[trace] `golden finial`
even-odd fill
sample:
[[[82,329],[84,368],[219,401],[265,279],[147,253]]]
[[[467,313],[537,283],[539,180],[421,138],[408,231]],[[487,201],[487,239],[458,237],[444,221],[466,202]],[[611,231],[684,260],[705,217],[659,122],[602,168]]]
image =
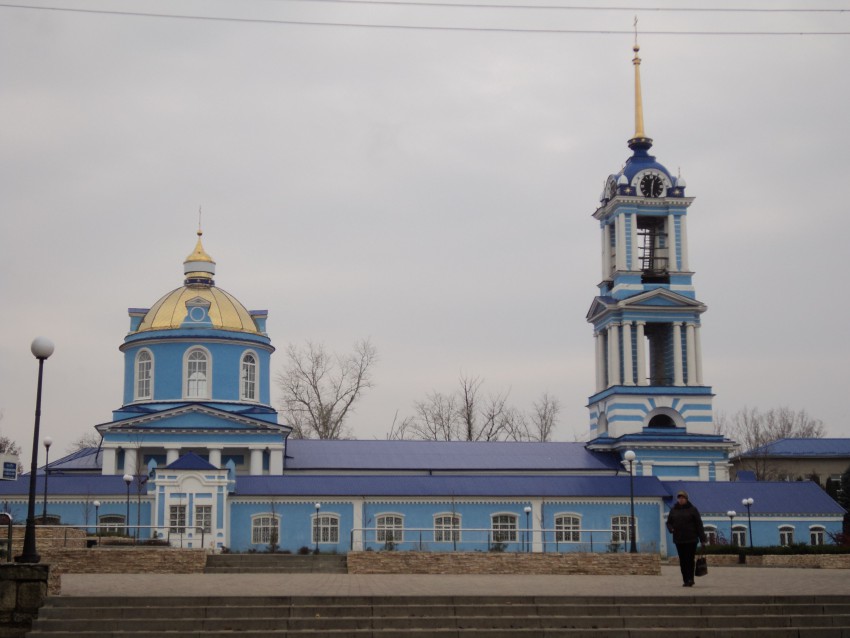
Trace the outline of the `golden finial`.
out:
[[[640,47],[638,43],[638,34],[637,29],[638,19],[636,15],[634,19],[635,41],[633,48],[634,54],[633,63],[635,71],[635,132],[633,138],[629,142],[630,148],[635,142],[648,148],[652,141],[646,137],[644,129],[640,72],[640,68],[641,60],[639,56]]]
[[[202,236],[203,234],[201,222],[202,210],[200,206],[199,207],[198,229],[197,232],[198,239],[194,250],[186,259],[184,263],[189,262],[206,262],[215,263],[213,260],[205,251],[202,244]]]

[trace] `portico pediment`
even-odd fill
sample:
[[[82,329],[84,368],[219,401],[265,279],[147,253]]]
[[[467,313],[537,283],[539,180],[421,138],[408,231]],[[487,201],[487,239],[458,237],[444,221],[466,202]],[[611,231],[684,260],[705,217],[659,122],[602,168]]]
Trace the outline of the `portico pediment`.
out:
[[[169,432],[234,432],[266,434],[275,433],[285,435],[292,429],[288,426],[281,425],[243,415],[214,408],[200,404],[191,404],[98,425],[96,429],[101,435],[139,431],[150,432],[158,431]]]

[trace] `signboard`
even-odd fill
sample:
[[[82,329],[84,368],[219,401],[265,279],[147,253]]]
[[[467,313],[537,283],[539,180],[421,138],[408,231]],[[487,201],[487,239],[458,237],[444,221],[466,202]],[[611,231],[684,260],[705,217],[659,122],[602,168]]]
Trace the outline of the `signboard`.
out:
[[[0,464],[2,464],[2,474],[0,474],[0,479],[5,480],[16,480],[18,476],[18,457],[14,455],[4,454],[0,454]]]

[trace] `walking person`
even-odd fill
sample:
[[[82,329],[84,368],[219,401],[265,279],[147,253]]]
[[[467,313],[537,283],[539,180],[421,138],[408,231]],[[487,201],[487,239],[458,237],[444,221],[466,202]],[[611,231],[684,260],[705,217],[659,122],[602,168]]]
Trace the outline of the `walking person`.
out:
[[[672,534],[677,550],[684,587],[690,587],[694,585],[695,556],[698,541],[707,544],[702,520],[698,510],[689,500],[688,493],[683,490],[677,493],[677,501],[669,513],[666,524],[668,531]]]

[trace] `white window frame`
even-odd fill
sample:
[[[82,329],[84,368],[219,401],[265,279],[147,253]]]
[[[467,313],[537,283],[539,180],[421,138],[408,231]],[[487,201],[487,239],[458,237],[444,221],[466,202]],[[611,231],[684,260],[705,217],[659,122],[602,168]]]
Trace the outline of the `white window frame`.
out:
[[[817,545],[824,545],[826,536],[826,530],[824,526],[820,525],[813,525],[809,527],[810,540],[810,544],[814,546]]]
[[[509,512],[499,512],[491,515],[491,537],[493,543],[505,543],[518,542],[519,515]]]
[[[212,533],[212,505],[195,505],[194,518],[194,527],[196,531],[200,529],[206,534]]]
[[[257,353],[252,350],[249,350],[244,352],[240,360],[239,380],[240,396],[240,400],[244,401],[259,402],[258,394],[259,360]],[[249,357],[253,359],[252,363],[245,362]]]
[[[795,530],[794,526],[790,525],[783,525],[778,527],[779,535],[779,546],[789,546],[795,544],[794,536]]]
[[[185,351],[183,362],[183,395],[184,399],[210,399],[212,396],[212,370],[213,366],[212,355],[206,348],[199,346],[192,346]],[[190,379],[191,358],[194,353],[200,353],[204,355],[205,359],[205,370],[204,391],[196,394],[190,394],[190,390],[192,386]]]
[[[395,543],[400,543],[404,541],[404,516],[397,513],[382,513],[376,516],[376,541],[384,543],[390,542]]]
[[[707,545],[714,545],[718,544],[718,529],[716,525],[710,524],[706,524],[704,527],[705,536],[706,536]]]
[[[154,359],[153,354],[148,348],[142,348],[136,354],[134,365],[135,374],[134,377],[134,400],[147,400],[153,398],[153,389]],[[148,364],[146,367],[146,375],[143,375],[142,363]],[[140,390],[142,384],[146,384],[147,393]],[[144,354],[148,357],[145,361],[141,360]]]
[[[184,534],[187,522],[186,515],[186,505],[169,505],[169,533]]]
[[[629,515],[616,515],[611,517],[611,543],[631,543],[630,533],[631,529]],[[636,517],[634,522],[635,538],[635,542],[639,537],[638,520]]]
[[[574,512],[562,512],[555,514],[554,518],[555,532],[555,541],[558,543],[576,543],[581,541],[581,526],[582,516]]]
[[[339,544],[340,515],[333,513],[322,513],[317,516],[314,513],[311,518],[311,536],[313,544]],[[317,532],[319,538],[317,539]]]
[[[732,544],[741,547],[745,547],[748,543],[747,536],[748,532],[747,530],[747,526],[739,524],[732,527],[732,538],[731,540]]]
[[[459,514],[450,512],[442,512],[434,515],[433,519],[434,535],[434,542],[449,543],[461,542],[461,517]]]
[[[280,539],[280,516],[270,512],[266,512],[253,515],[251,519],[251,543],[256,545],[258,544],[267,545],[272,542],[272,536],[273,532],[277,532],[278,536],[278,544]]]
[[[109,533],[124,533],[126,529],[126,520],[124,514],[101,514],[98,518],[98,531],[100,534]]]

